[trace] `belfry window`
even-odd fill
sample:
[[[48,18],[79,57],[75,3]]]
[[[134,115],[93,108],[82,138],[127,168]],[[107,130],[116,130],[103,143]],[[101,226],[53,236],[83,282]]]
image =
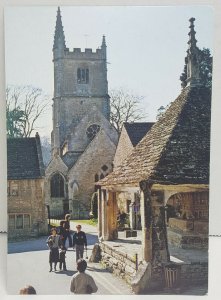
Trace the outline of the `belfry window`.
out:
[[[77,82],[81,84],[85,84],[89,83],[89,69],[85,68],[78,68],[77,71]]]
[[[54,175],[51,179],[51,197],[56,197],[54,198],[58,197],[56,198],[64,197],[64,181],[63,177],[59,174],[58,173]]]

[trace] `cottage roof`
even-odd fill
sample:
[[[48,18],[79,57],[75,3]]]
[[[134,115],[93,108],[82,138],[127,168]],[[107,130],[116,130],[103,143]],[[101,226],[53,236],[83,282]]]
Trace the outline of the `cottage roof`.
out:
[[[159,183],[168,184],[209,184],[209,167],[210,145],[210,125],[211,103],[211,93],[209,89],[201,86],[190,87],[185,88],[178,97],[170,106],[167,110],[152,127],[141,141],[137,145],[133,150],[130,156],[108,176],[98,183],[102,185],[113,185],[139,183],[140,181],[149,179]]]
[[[136,122],[134,123],[124,123],[124,126],[130,139],[133,146],[136,146],[150,129],[154,123],[155,122]]]
[[[44,167],[42,157],[41,147],[40,143],[40,139],[38,135],[36,137],[22,138],[8,138],[7,143],[7,167],[8,179],[13,179],[17,180],[22,179],[33,179],[42,178],[44,175]]]

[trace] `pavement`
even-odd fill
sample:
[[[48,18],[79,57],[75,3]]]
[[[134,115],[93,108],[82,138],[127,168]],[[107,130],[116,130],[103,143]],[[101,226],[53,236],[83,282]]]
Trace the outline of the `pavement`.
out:
[[[16,242],[8,244],[7,273],[7,286],[8,294],[14,295],[19,293],[20,288],[28,284],[34,286],[38,295],[67,295],[72,293],[69,291],[71,276],[76,273],[75,252],[72,248],[69,248],[66,254],[66,262],[68,271],[49,272],[48,253],[48,249],[46,245],[47,236],[27,241]],[[99,263],[89,263],[87,259],[88,265],[87,272],[93,277],[98,287],[98,290],[96,294],[105,295],[131,295],[132,291],[126,282],[104,269]],[[88,257],[90,257],[94,243],[97,243],[97,232],[96,227],[84,224],[83,223],[82,228],[87,234],[88,246]],[[72,222],[71,226],[74,230],[76,224]],[[68,240],[65,245],[68,246]]]
[[[76,273],[75,252],[72,248],[69,248],[66,255],[67,272],[61,271],[53,272],[49,273],[48,252],[48,248],[46,244],[47,235],[36,239],[32,239],[27,241],[13,242],[8,244],[7,272],[8,278],[8,294],[14,295],[18,293],[21,287],[29,284],[34,286],[38,294],[43,295],[67,295],[72,293],[69,290],[71,276]],[[131,289],[125,281],[109,272],[98,263],[89,263],[87,259],[88,265],[87,272],[93,277],[98,287],[97,295],[133,295]],[[170,248],[171,258],[183,261],[187,261],[190,255],[192,261],[206,261],[208,253],[207,251],[195,250],[188,251],[183,249]],[[140,240],[135,238],[123,239],[123,233],[119,233],[119,238],[118,242],[108,242],[114,246],[118,246],[122,250],[132,253],[139,253],[141,246]],[[88,243],[88,257],[90,257],[94,244],[98,241],[97,234],[97,230],[96,226],[82,224],[82,230],[86,232]],[[207,290],[207,286],[191,287],[180,293],[183,295],[204,295]],[[71,222],[71,229],[75,229],[77,223]],[[160,294],[168,294],[161,291]],[[66,246],[69,244],[67,240]],[[138,258],[142,256],[138,255]]]

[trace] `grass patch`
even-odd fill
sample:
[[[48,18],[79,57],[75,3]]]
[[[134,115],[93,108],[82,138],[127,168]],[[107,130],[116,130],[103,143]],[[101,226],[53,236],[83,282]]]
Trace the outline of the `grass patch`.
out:
[[[82,224],[84,224],[96,226],[98,222],[98,220],[96,219],[90,219],[88,220],[71,220],[71,222]]]

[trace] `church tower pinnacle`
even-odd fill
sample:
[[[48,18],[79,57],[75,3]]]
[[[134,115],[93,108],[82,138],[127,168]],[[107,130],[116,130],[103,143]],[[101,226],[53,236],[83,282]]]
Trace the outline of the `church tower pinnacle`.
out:
[[[195,18],[192,18],[188,21],[190,21],[190,27],[189,25],[190,31],[188,35],[189,35],[189,39],[188,43],[189,47],[187,51],[187,55],[186,59],[187,63],[187,78],[186,80],[187,86],[198,86],[202,84],[200,79],[200,64],[199,59],[200,51],[196,44],[197,42],[195,35],[196,33],[194,29],[194,24]]]
[[[62,20],[61,15],[60,7],[58,7],[57,14],[56,24],[54,38],[54,42],[53,47],[54,57],[55,59],[63,56],[64,52],[64,51],[66,48],[64,31],[63,30]]]

